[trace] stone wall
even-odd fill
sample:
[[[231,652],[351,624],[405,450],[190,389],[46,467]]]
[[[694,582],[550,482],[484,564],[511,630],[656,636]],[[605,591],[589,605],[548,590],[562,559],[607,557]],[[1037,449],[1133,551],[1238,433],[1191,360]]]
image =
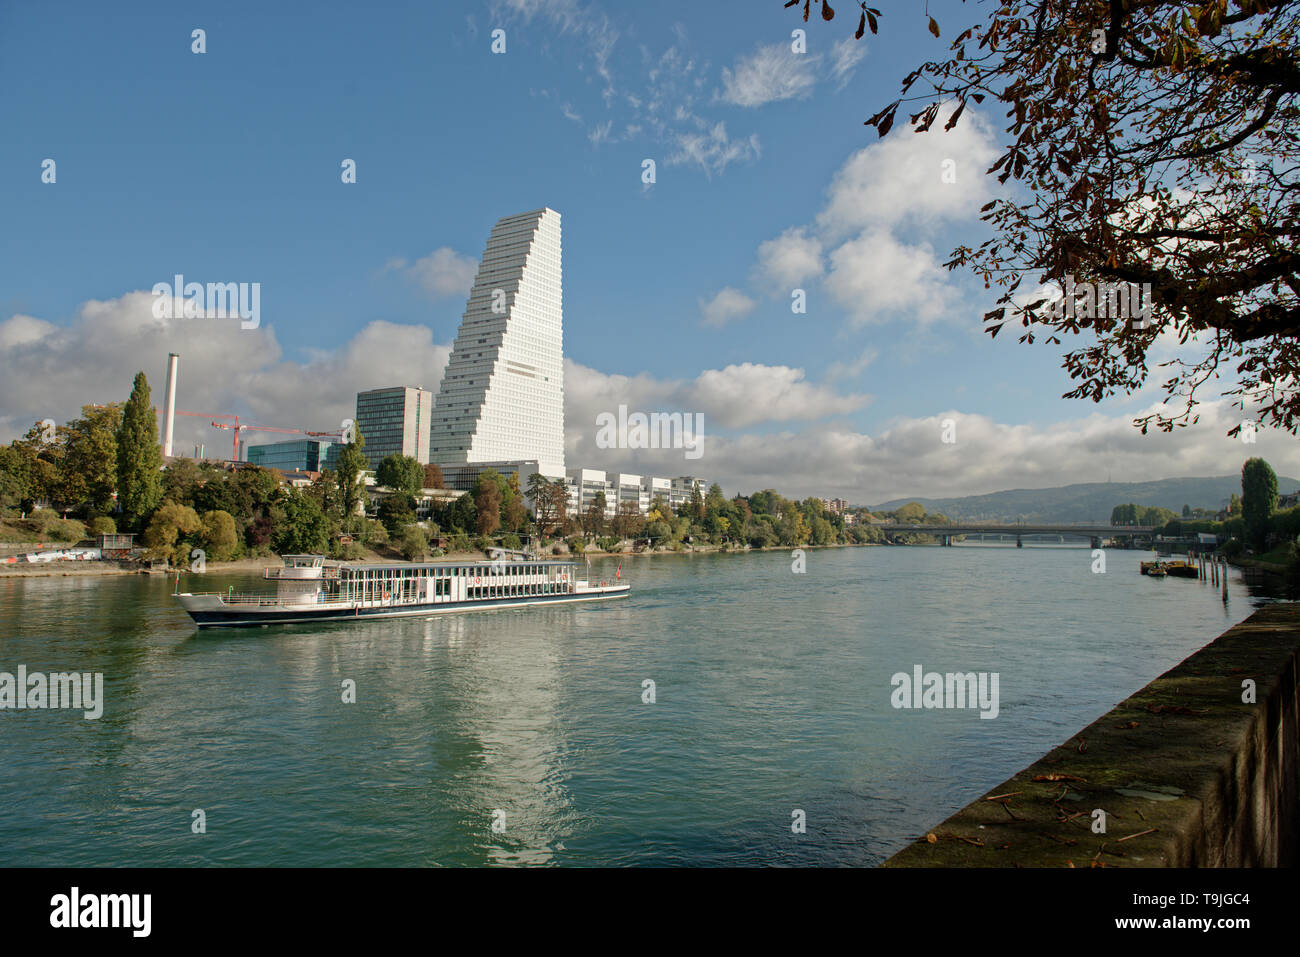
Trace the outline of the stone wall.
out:
[[[1289,866],[1300,862],[1300,604],[1268,605],[1142,689],[1053,751],[957,813],[884,863],[885,867],[1230,867]],[[1255,681],[1255,703],[1243,702],[1246,680]],[[1104,812],[1105,833],[1095,833],[1096,809]]]

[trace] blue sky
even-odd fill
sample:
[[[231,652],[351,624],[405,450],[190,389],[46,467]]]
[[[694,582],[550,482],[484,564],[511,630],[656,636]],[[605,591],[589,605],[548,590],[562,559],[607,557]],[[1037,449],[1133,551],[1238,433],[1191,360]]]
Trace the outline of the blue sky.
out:
[[[834,21],[806,24],[778,1],[637,4],[572,0],[505,0],[494,3],[313,3],[308,13],[260,3],[59,4],[9,2],[0,7],[0,237],[0,439],[21,434],[34,418],[68,419],[82,403],[124,398],[136,367],[160,388],[167,351],[182,353],[181,408],[238,412],[266,425],[332,429],[358,390],[403,382],[435,387],[487,234],[498,217],[546,205],[563,213],[568,464],[720,478],[730,493],[766,486],[875,502],[897,495],[977,493],[1001,488],[1237,471],[1245,452],[1221,436],[1233,414],[1211,405],[1208,426],[1177,437],[1142,438],[1126,423],[1156,395],[1096,405],[1058,399],[1070,385],[1055,350],[983,335],[979,318],[990,302],[981,282],[938,266],[955,245],[984,237],[975,212],[996,186],[981,174],[1001,139],[996,112],[971,113],[954,134],[913,135],[903,122],[882,142],[861,121],[894,97],[900,78],[983,11],[961,3],[931,2],[946,38],[930,38],[919,3],[882,3],[881,36],[852,41],[857,9],[843,2]],[[648,410],[703,412],[711,442],[702,461],[593,448],[594,414],[623,402]],[[151,323],[144,292],[178,272],[195,281],[260,281],[262,327],[251,332],[217,319]],[[1279,471],[1299,467],[1291,441],[1262,437]],[[221,435],[194,422],[192,440],[224,445]],[[791,313],[790,289],[806,289],[808,314]],[[940,421],[957,421],[957,443],[938,443]],[[357,161],[357,183],[339,181],[344,158]],[[794,29],[807,28],[806,53],[791,51]],[[506,53],[491,53],[492,30],[505,29]],[[43,159],[56,160],[56,183],[41,182]],[[193,29],[206,31],[206,53],[191,52]],[[642,184],[643,160],[656,161],[656,183]],[[957,183],[941,181],[943,159],[954,159]]]

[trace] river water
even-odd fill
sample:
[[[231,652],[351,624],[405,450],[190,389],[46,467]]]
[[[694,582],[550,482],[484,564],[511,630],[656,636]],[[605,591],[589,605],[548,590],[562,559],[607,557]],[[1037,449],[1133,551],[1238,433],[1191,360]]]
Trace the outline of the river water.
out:
[[[807,550],[805,574],[793,573],[790,553],[623,558],[632,596],[604,603],[377,622],[198,632],[171,598],[173,580],[147,576],[0,579],[0,672],[103,672],[105,709],[98,721],[67,710],[0,710],[0,842],[8,865],[122,865],[421,866],[509,863],[565,865],[874,865],[1062,741],[1268,600],[1250,594],[1233,573],[1228,603],[1207,583],[1139,576],[1139,551],[1109,551],[1100,575],[1087,548],[956,546]],[[998,673],[998,717],[970,709],[895,709],[890,677],[919,665],[926,671]],[[260,589],[260,577],[214,574],[181,582],[184,590]],[[615,560],[592,562],[594,577],[613,577]],[[343,703],[343,682],[355,681],[356,703]]]

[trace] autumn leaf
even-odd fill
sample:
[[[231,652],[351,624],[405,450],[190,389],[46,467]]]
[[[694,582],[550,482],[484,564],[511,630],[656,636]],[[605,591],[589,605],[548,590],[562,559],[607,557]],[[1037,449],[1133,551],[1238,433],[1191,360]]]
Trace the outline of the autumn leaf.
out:
[[[828,21],[832,20],[835,15],[835,11],[830,6],[827,0],[822,0],[822,16],[823,20]]]
[[[960,116],[964,110],[967,102],[963,99],[958,107],[950,117],[944,128],[947,131],[955,127]]]
[[[860,39],[864,36],[866,28],[866,13],[864,9],[861,15],[859,24],[855,34],[855,39]]]
[[[1032,779],[1035,782],[1049,782],[1074,781],[1086,783],[1086,779],[1079,777],[1059,772],[1054,772],[1036,776]]]
[[[934,37],[938,38],[940,35],[940,30],[939,26],[933,17],[929,17],[929,31]]]
[[[803,13],[803,18],[804,22],[808,22],[810,13],[810,6],[811,0],[805,0],[805,3]]]
[[[937,843],[938,839],[936,835],[932,832],[926,834],[926,838],[927,842],[933,844]]]

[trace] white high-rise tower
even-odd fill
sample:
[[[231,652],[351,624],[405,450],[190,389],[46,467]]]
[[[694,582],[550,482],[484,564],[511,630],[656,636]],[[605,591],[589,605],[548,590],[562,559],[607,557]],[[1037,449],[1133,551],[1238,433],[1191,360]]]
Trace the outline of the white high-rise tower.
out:
[[[561,230],[559,212],[545,208],[500,219],[491,231],[435,403],[430,431],[430,461],[443,465],[536,460],[543,475],[564,477]]]

